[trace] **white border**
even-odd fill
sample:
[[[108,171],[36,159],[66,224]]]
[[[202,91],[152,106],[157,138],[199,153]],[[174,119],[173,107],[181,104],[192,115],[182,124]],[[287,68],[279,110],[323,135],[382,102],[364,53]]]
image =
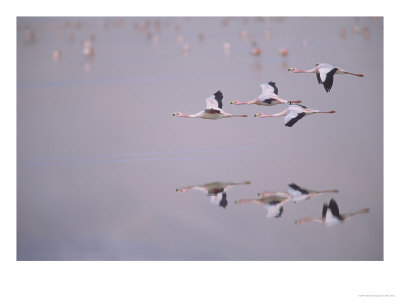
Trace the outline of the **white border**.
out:
[[[127,6],[126,1],[98,2],[69,1],[64,2],[44,1],[19,1],[2,8],[1,25],[1,56],[5,64],[1,69],[2,97],[1,101],[5,107],[2,111],[1,135],[4,142],[2,149],[2,185],[6,191],[2,201],[0,220],[2,241],[1,252],[1,287],[2,299],[200,299],[360,299],[359,294],[394,294],[396,299],[400,297],[397,271],[399,250],[396,232],[399,227],[396,217],[399,199],[395,191],[398,148],[397,116],[399,99],[395,92],[398,69],[398,10],[394,4],[374,3],[363,1],[247,1],[236,4],[231,1],[220,2],[212,1],[193,2],[185,1],[136,1]],[[151,15],[190,16],[258,15],[275,16],[384,16],[385,46],[385,202],[385,262],[15,262],[16,174],[15,170],[16,154],[16,112],[15,108],[16,90],[16,16],[62,16],[66,15],[97,16]]]

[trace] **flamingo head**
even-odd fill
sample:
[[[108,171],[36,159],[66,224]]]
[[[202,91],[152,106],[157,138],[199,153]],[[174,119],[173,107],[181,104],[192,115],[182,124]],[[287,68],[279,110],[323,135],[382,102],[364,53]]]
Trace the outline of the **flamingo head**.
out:
[[[179,112],[175,112],[171,115],[174,116],[180,116],[183,114]]]
[[[256,117],[257,117],[261,115],[260,113],[257,113],[253,116]]]
[[[233,100],[235,101],[231,101],[230,104],[235,104],[239,102],[240,101]]]
[[[291,67],[287,70],[290,71],[291,71],[295,72],[299,69]]]
[[[178,193],[182,193],[183,192],[182,189],[176,189],[177,194]]]

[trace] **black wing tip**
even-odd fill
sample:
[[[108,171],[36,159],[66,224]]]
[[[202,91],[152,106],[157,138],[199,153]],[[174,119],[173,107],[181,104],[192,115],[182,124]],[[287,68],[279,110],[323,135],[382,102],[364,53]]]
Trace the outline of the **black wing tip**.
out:
[[[215,95],[216,100],[222,100],[223,96],[222,92],[219,90],[218,91],[214,93],[214,97]]]
[[[290,127],[291,127],[301,119],[305,116],[305,113],[303,112],[299,114],[295,117],[289,120],[285,125],[285,126]]]
[[[299,191],[303,194],[309,194],[309,192],[305,189],[294,183],[288,185],[295,190]]]
[[[277,85],[276,84],[275,82],[271,81],[267,83],[273,86]]]
[[[279,209],[279,213],[275,216],[275,218],[279,218],[282,217],[283,211],[283,207],[282,205]]]
[[[220,206],[221,207],[225,209],[226,208],[228,204],[226,192],[223,192],[222,197],[222,198],[219,204]]]
[[[326,216],[327,211],[328,207],[328,204],[326,203],[324,203],[322,211],[322,217],[325,218]]]
[[[306,109],[307,107],[301,104],[295,103],[290,103],[287,105],[296,105]]]
[[[333,199],[331,199],[329,203],[329,209],[330,209],[332,214],[338,218],[342,220],[344,218],[340,215],[339,208],[337,202]]]
[[[332,84],[331,86],[327,85],[324,83],[323,82],[324,89],[325,87],[326,92],[330,92],[330,91],[332,87]]]

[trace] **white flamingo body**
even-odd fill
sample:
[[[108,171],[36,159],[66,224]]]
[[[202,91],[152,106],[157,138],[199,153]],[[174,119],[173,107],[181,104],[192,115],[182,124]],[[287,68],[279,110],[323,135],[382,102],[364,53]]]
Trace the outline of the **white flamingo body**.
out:
[[[271,82],[261,84],[260,86],[262,90],[262,93],[256,98],[252,100],[245,102],[236,101],[232,101],[231,104],[239,105],[248,104],[252,104],[264,106],[271,106],[279,104],[297,103],[301,103],[301,101],[299,100],[293,101],[289,101],[278,97],[278,89],[275,82],[269,81]]]
[[[318,63],[320,64],[316,64],[314,68],[307,70],[302,70],[295,68],[289,68],[288,71],[291,71],[295,73],[316,73],[317,79],[319,84],[323,84],[324,87],[327,93],[330,91],[333,85],[333,81],[335,73],[336,74],[346,74],[355,76],[360,77],[364,77],[364,75],[350,72],[342,68],[326,63]]]
[[[222,100],[223,96],[221,91],[218,91],[206,99],[206,108],[195,114],[188,115],[180,112],[173,113],[173,116],[189,118],[199,118],[204,119],[215,120],[223,118],[238,117],[247,117],[247,115],[235,115],[228,113],[224,112],[222,109]]]
[[[318,110],[309,109],[306,107],[302,105],[293,104],[289,104],[288,108],[287,108],[283,111],[279,113],[270,115],[257,113],[253,116],[262,118],[269,117],[275,117],[284,116],[284,122],[285,126],[290,127],[291,127],[295,124],[301,119],[306,116],[317,113],[335,113],[335,111],[333,110],[327,112],[323,112]]]

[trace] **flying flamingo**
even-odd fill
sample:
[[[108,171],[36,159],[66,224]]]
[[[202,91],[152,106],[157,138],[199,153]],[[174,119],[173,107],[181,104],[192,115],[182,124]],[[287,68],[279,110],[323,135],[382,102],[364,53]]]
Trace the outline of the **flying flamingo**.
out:
[[[366,208],[359,211],[353,213],[341,214],[339,213],[339,209],[338,205],[334,199],[330,199],[329,205],[324,203],[322,211],[322,218],[312,217],[302,218],[294,222],[298,225],[303,224],[309,222],[316,222],[321,223],[325,225],[330,226],[337,224],[342,223],[347,219],[353,216],[360,214],[364,214],[369,213],[369,208]]]
[[[266,114],[262,114],[258,113],[253,116],[262,118],[269,117],[274,117],[285,116],[284,120],[285,126],[291,127],[301,119],[306,116],[317,113],[327,113],[331,114],[336,112],[334,110],[323,112],[318,110],[308,109],[305,106],[296,104],[289,104],[289,107],[280,113],[268,115]]]
[[[323,84],[323,85],[325,89],[327,93],[331,90],[333,83],[333,78],[334,74],[347,74],[359,77],[364,77],[364,75],[362,74],[358,74],[349,72],[339,67],[336,67],[332,65],[325,63],[319,63],[321,64],[316,64],[314,68],[307,70],[302,70],[295,68],[289,68],[288,71],[291,71],[295,73],[316,73],[317,79],[319,84]]]
[[[222,207],[225,208],[228,204],[226,192],[227,190],[236,185],[246,185],[251,183],[248,181],[236,183],[226,182],[222,182],[216,181],[218,182],[212,182],[201,185],[197,185],[184,187],[176,189],[176,192],[181,193],[191,190],[196,190],[204,192],[210,197],[210,203],[217,204]]]
[[[215,120],[217,119],[233,117],[247,117],[247,115],[235,115],[227,113],[222,110],[222,102],[223,96],[221,91],[218,91],[208,98],[206,100],[207,107],[199,112],[195,114],[189,115],[184,114],[180,112],[173,113],[173,116],[189,118],[198,118]]]
[[[232,100],[231,104],[239,105],[248,104],[253,104],[267,106],[272,106],[278,104],[297,103],[301,103],[301,101],[300,100],[292,101],[285,100],[278,97],[278,89],[275,82],[270,81],[270,82],[259,85],[262,89],[262,93],[256,98],[247,102],[233,101]]]
[[[235,204],[242,204],[253,203],[263,205],[267,211],[266,218],[278,218],[282,216],[283,210],[283,205],[290,201],[290,194],[283,192],[265,192],[261,194],[258,194],[260,198],[258,199],[242,199],[238,201],[235,201]]]

